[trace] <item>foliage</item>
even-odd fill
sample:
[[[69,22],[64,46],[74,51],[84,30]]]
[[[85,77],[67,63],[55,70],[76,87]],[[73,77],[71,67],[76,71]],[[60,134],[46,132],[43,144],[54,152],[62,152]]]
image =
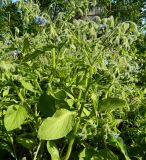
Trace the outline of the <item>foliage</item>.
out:
[[[5,22],[9,24],[6,29],[6,24],[1,28],[0,51],[0,114],[0,143],[3,159],[8,159],[7,154],[15,159],[50,159],[54,160],[83,159],[101,159],[118,160],[145,159],[145,120],[146,106],[144,81],[139,85],[139,78],[141,71],[146,69],[140,66],[141,58],[138,59],[136,45],[141,36],[137,25],[131,21],[117,23],[112,16],[108,18],[101,18],[97,16],[93,19],[78,20],[74,18],[75,14],[72,9],[70,15],[66,15],[59,11],[55,19],[51,17],[52,13],[50,14],[41,11],[38,5],[33,2],[27,2],[23,1],[15,4],[13,9],[20,9],[19,18],[22,21],[21,26],[11,25],[11,18]],[[72,7],[69,2],[68,7]],[[82,8],[82,4],[77,10]],[[71,9],[67,8],[68,12]]]

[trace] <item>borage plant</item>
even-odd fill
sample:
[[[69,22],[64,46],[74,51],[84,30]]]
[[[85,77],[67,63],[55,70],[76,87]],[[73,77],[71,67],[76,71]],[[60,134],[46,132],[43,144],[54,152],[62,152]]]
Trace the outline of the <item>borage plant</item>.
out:
[[[1,110],[1,143],[0,143],[2,150],[7,150],[16,159],[48,159],[57,160],[62,159],[66,160],[71,159],[108,159],[112,160],[123,159],[129,160],[130,158],[127,151],[128,147],[133,147],[135,143],[125,144],[122,136],[120,136],[121,132],[120,126],[126,121],[126,116],[134,107],[138,108],[143,98],[143,91],[136,87],[137,75],[139,68],[134,57],[136,52],[134,44],[139,36],[136,24],[132,22],[125,22],[115,25],[113,17],[101,19],[98,17],[92,20],[77,20],[67,21],[61,18],[63,14],[59,13],[57,19],[52,21],[49,15],[41,13],[36,7],[34,13],[32,10],[34,3],[26,3],[25,5],[21,5],[22,9],[26,7],[28,9],[24,13],[25,17],[22,16],[24,24],[24,33],[20,37],[18,28],[16,28],[15,35],[10,34],[10,39],[11,43],[7,44],[4,40],[0,42],[1,47],[0,52],[0,70],[1,102],[0,106]],[[41,25],[42,19],[46,21]],[[33,29],[27,30],[31,25]]]

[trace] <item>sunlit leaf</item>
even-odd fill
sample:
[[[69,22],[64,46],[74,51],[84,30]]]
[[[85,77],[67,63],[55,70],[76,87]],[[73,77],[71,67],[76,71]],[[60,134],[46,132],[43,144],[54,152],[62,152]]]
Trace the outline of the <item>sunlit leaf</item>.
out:
[[[53,116],[54,117],[49,117],[43,121],[43,122],[39,128],[38,132],[38,136],[40,139],[47,140],[52,140],[61,138],[66,136],[73,128],[75,120],[74,113],[74,112],[69,111],[65,109],[59,109],[61,110],[57,110]]]
[[[7,131],[10,131],[20,127],[24,122],[28,115],[28,114],[24,106],[14,105],[11,106],[10,105],[4,116],[4,124]]]

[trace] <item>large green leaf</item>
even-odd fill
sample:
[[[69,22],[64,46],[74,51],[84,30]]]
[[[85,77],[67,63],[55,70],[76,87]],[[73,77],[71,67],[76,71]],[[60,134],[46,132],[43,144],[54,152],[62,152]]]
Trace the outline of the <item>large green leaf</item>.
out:
[[[55,104],[55,99],[50,95],[44,94],[40,96],[38,104],[38,108],[41,112],[44,117],[52,116],[55,112],[56,111]]]
[[[47,141],[47,149],[51,156],[51,160],[60,160],[59,152],[57,147],[55,143],[52,141]]]
[[[7,131],[10,131],[20,127],[24,122],[28,115],[26,110],[24,106],[16,105],[14,106],[13,104],[11,107],[10,105],[4,116],[4,124]]]
[[[99,105],[98,108],[99,106],[99,111],[110,111],[114,110],[118,108],[122,108],[126,107],[126,101],[123,100],[118,98],[109,98],[105,99],[101,101],[99,101]]]
[[[65,109],[59,109],[61,110],[57,110],[53,116],[54,117],[49,117],[43,121],[43,122],[39,128],[38,132],[38,136],[40,139],[47,140],[53,140],[61,138],[66,136],[73,128],[75,119],[74,116],[74,112],[69,111]]]

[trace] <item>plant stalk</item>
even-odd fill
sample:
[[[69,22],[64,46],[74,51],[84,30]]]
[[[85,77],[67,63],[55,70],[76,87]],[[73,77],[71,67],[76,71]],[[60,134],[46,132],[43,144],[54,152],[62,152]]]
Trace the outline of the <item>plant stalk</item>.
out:
[[[37,160],[37,156],[39,152],[41,145],[42,141],[41,140],[38,146],[33,160]]]
[[[53,69],[57,68],[56,67],[56,57],[55,48],[53,48],[52,51],[52,61]]]
[[[36,78],[34,81],[34,82],[36,86],[42,94],[42,92],[43,92]]]
[[[68,160],[70,156],[75,139],[76,135],[76,134],[78,130],[80,124],[82,112],[83,112],[85,102],[84,101],[81,105],[79,102],[80,98],[81,100],[82,94],[82,90],[80,90],[78,98],[78,104],[77,102],[79,112],[78,113],[78,117],[79,117],[76,124],[75,125],[74,129],[73,130],[71,138],[70,137],[69,142],[67,152],[65,156],[64,160]],[[87,82],[87,86],[86,91],[84,96],[85,98],[86,99],[89,88],[89,84]],[[86,81],[88,81],[88,77],[86,77]]]

